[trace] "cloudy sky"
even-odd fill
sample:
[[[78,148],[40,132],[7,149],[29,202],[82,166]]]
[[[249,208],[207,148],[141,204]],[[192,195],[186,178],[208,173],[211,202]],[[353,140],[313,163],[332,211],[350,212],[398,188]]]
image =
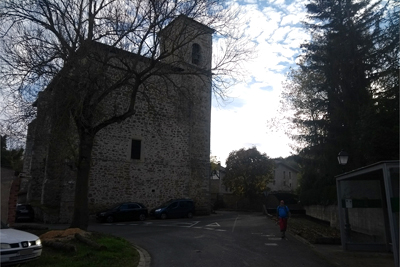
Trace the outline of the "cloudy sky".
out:
[[[292,151],[289,145],[292,141],[281,130],[271,129],[267,126],[267,121],[278,116],[279,101],[283,82],[290,67],[295,66],[296,59],[300,51],[300,44],[309,39],[300,22],[305,19],[305,5],[307,1],[279,0],[274,1],[266,0],[234,0],[231,4],[240,4],[244,10],[243,15],[247,17],[249,23],[246,32],[257,45],[257,58],[244,66],[249,74],[246,83],[238,85],[231,89],[230,95],[231,99],[222,105],[218,104],[214,99],[212,110],[211,137],[211,155],[216,156],[223,166],[229,154],[234,150],[256,146],[259,151],[273,158],[289,156]]]

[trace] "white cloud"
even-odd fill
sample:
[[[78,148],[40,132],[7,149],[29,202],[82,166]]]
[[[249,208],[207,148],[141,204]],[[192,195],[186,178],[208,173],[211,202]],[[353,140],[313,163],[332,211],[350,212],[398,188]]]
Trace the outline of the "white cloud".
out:
[[[269,4],[265,1],[246,1],[252,5],[245,5],[243,14],[249,21],[246,34],[257,43],[257,58],[251,62],[245,63],[244,67],[249,74],[246,85],[238,85],[233,88],[230,94],[233,98],[233,102],[221,108],[214,105],[212,109],[211,142],[211,155],[217,156],[223,165],[230,152],[234,150],[256,146],[259,151],[266,154],[270,157],[290,156],[291,150],[288,144],[292,141],[281,131],[270,131],[267,127],[267,121],[277,116],[282,88],[282,83],[285,79],[288,66],[295,66],[295,59],[299,52],[299,47],[308,37],[301,27],[300,22],[304,17],[303,5],[294,0],[292,4],[285,4],[285,0],[277,0]]]
[[[296,15],[290,15],[292,14],[288,15],[284,17],[283,18],[281,22],[281,24],[282,26],[287,25],[294,25],[298,23],[299,21],[299,17]]]

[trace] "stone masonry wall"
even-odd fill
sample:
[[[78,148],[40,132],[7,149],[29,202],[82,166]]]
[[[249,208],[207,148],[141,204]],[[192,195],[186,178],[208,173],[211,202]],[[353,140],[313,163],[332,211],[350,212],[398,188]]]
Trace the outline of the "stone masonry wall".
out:
[[[384,217],[382,209],[369,208],[367,209],[360,209],[354,208],[349,210],[349,220],[352,230],[372,236],[379,240],[384,240],[385,232]],[[338,206],[334,205],[327,206],[317,205],[313,205],[309,206],[304,206],[307,215],[330,223],[330,226],[335,228],[340,229],[340,224],[338,212]]]
[[[40,220],[42,215],[40,208],[42,201],[42,188],[45,177],[48,148],[50,135],[50,125],[51,109],[49,109],[49,103],[51,100],[51,94],[48,90],[40,93],[37,102],[37,116],[35,120],[31,122],[28,128],[27,150],[25,151],[24,160],[24,173],[25,177],[29,177],[29,186],[27,196],[27,201],[34,207],[36,217]]]
[[[192,68],[197,68],[189,64],[180,64],[183,71],[182,75],[171,75],[174,85],[152,79],[151,84],[159,84],[157,89],[146,91],[147,96],[154,105],[150,107],[147,102],[139,97],[136,105],[137,114],[120,124],[114,124],[100,131],[96,137],[96,143],[92,154],[93,166],[91,171],[89,201],[92,212],[115,203],[125,201],[140,201],[150,209],[171,198],[192,198],[196,203],[197,209],[209,212],[210,205],[209,184],[210,123],[211,113],[211,81],[207,76],[201,77],[184,74],[185,70],[190,72]],[[198,43],[202,47],[204,54],[203,66],[210,66],[211,56],[211,34],[207,34],[193,40],[187,47],[191,48],[191,43]],[[130,158],[132,139],[142,140],[141,160],[135,160]],[[126,107],[123,90],[113,97],[108,106]],[[186,58],[189,63],[191,58]]]
[[[335,228],[340,229],[339,222],[338,211],[338,207],[335,205],[326,206],[318,205],[312,205],[310,206],[304,206],[307,215],[330,223],[330,226]]]
[[[174,92],[169,92],[168,101],[157,101],[158,104],[154,113],[146,113],[146,109],[142,112],[138,108],[138,114],[128,119],[122,124],[116,124],[106,128],[98,133],[92,157],[93,167],[91,171],[89,200],[92,212],[118,202],[129,201],[138,201],[150,208],[172,198],[191,198],[195,200],[197,207],[208,207],[209,164],[210,92],[201,88],[201,84],[189,79],[183,82],[192,84],[193,89],[197,94],[197,99],[192,98],[193,104],[188,106],[185,102],[182,107],[177,108],[179,98],[178,95],[173,96]],[[142,140],[141,160],[131,159],[131,145],[132,139]],[[204,108],[205,104],[209,108]],[[143,104],[139,102],[139,106]]]
[[[211,32],[208,28],[206,36],[201,36],[188,44],[189,49],[193,43],[200,44],[204,53],[201,66],[191,65],[191,61],[177,65],[172,62],[167,62],[172,70],[181,69],[181,74],[171,74],[169,79],[161,79],[156,76],[147,80],[146,86],[142,87],[135,106],[136,114],[120,123],[115,123],[99,131],[96,136],[91,159],[92,168],[90,173],[88,198],[90,213],[118,202],[129,201],[138,201],[146,205],[149,209],[171,198],[192,198],[196,203],[196,207],[206,213],[210,210],[209,179],[210,129],[211,107],[211,80],[207,73],[202,70],[203,76],[195,76],[190,74],[205,66],[209,66],[211,61]],[[71,222],[74,203],[74,195],[76,171],[69,149],[73,149],[77,137],[74,129],[62,107],[57,104],[56,92],[64,93],[68,88],[68,84],[60,84],[63,88],[54,91],[46,89],[38,99],[38,117],[30,128],[32,135],[27,143],[32,144],[25,165],[32,177],[27,199],[38,208],[35,212],[43,221],[66,223]],[[99,121],[112,115],[121,112],[127,107],[129,92],[127,88],[121,88],[104,101],[95,114]],[[132,139],[141,140],[141,159],[131,159]],[[118,73],[110,69],[108,75],[117,77]],[[107,48],[99,44],[100,49],[107,53]],[[146,64],[146,60],[140,59],[141,64]],[[139,60],[133,54],[131,60]],[[126,51],[120,56],[129,56]],[[112,51],[114,57],[116,51]]]

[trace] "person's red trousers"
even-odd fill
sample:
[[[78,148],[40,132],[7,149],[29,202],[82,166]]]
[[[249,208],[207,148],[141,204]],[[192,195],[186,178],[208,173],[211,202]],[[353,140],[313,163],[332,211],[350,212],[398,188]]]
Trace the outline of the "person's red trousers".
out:
[[[280,230],[281,232],[286,231],[287,227],[287,218],[279,218],[279,222]]]

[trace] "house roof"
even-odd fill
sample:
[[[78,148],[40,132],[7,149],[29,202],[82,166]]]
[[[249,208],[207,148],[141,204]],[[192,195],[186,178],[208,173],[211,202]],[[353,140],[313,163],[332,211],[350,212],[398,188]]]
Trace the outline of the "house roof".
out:
[[[290,169],[295,172],[298,173],[299,171],[299,170],[289,165],[282,161],[276,160],[275,159],[275,164],[278,165],[282,165],[289,169]]]

